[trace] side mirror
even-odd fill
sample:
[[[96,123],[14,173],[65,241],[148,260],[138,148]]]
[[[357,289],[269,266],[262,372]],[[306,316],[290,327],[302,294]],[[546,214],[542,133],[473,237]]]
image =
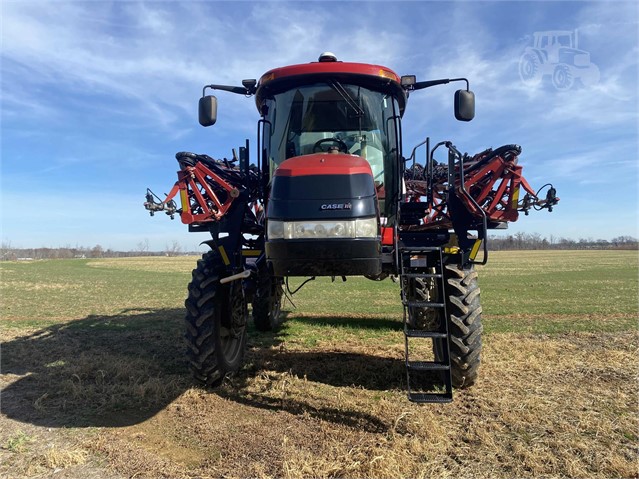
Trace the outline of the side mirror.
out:
[[[211,126],[215,124],[217,119],[217,100],[215,96],[209,95],[200,98],[199,103],[199,124],[205,127]]]
[[[473,92],[469,90],[457,90],[455,93],[455,103],[454,107],[455,113],[455,118],[460,121],[471,121],[475,115],[475,97]]]

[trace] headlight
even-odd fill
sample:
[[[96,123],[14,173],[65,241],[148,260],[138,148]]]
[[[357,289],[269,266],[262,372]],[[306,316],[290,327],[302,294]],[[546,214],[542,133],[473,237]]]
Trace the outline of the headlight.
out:
[[[267,234],[269,239],[305,239],[320,238],[324,239],[335,238],[374,238],[378,236],[378,229],[377,218],[366,218],[368,219],[344,220],[333,221],[329,220],[305,221],[293,221],[289,222],[276,220],[268,220]]]
[[[283,238],[284,232],[284,224],[282,221],[272,220],[268,220],[267,227],[267,234],[269,238],[275,239],[279,239]]]
[[[355,236],[358,237],[373,237],[377,236],[377,218],[370,218],[368,219],[357,219],[355,222],[355,227],[356,231]]]

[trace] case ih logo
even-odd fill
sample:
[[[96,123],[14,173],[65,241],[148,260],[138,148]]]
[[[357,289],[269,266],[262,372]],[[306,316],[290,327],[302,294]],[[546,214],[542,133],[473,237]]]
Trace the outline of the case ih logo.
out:
[[[320,210],[349,210],[353,209],[351,203],[342,203],[338,204],[322,204],[320,208]]]

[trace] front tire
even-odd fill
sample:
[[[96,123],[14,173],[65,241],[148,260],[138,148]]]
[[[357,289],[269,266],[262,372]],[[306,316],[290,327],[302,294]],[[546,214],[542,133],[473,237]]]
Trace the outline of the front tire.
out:
[[[444,272],[446,292],[446,303],[448,318],[448,330],[450,342],[450,352],[452,381],[453,387],[462,388],[473,385],[477,380],[480,363],[480,355],[482,346],[481,335],[483,329],[481,321],[480,289],[477,281],[478,273],[471,268],[463,269],[456,265],[445,265]],[[435,358],[442,361],[444,344],[440,341],[435,341]]]
[[[519,76],[523,83],[530,86],[534,86],[540,83],[542,78],[541,65],[538,56],[533,52],[528,52],[521,56],[519,63]]]
[[[246,330],[248,311],[240,280],[220,285],[219,280],[225,270],[224,265],[218,253],[213,250],[203,255],[192,273],[192,280],[188,287],[188,296],[185,302],[187,313],[185,318],[186,328],[187,358],[194,377],[201,382],[209,386],[217,386],[229,375],[236,373],[242,366],[246,343]]]

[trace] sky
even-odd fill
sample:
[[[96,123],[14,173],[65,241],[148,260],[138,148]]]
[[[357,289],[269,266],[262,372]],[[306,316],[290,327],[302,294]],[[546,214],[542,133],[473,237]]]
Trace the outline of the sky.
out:
[[[476,117],[470,124],[453,119],[454,84],[411,93],[403,122],[404,154],[428,136],[434,141],[451,140],[460,150],[472,153],[510,143],[521,144],[524,175],[534,188],[552,182],[562,200],[552,213],[534,212],[511,225],[507,233],[538,233],[546,237],[609,239],[622,235],[638,237],[638,115],[639,3],[613,2],[263,2],[10,1],[1,0],[1,131],[0,200],[2,242],[15,247],[101,246],[105,249],[132,250],[147,241],[151,250],[162,250],[177,241],[184,250],[195,251],[207,234],[187,232],[187,226],[162,214],[151,218],[142,206],[147,186],[160,195],[169,191],[176,179],[175,152],[186,150],[222,158],[250,138],[255,159],[257,111],[253,99],[218,91],[218,122],[206,129],[197,122],[197,103],[205,83],[240,85],[242,79],[257,78],[272,68],[315,61],[324,50],[336,53],[338,60],[385,65],[401,75],[415,74],[418,80],[467,77],[476,96]],[[577,29],[580,49],[590,53],[590,61],[599,71],[599,78],[569,89],[558,89],[548,77],[533,85],[524,82],[519,73],[520,60],[536,32]]]

